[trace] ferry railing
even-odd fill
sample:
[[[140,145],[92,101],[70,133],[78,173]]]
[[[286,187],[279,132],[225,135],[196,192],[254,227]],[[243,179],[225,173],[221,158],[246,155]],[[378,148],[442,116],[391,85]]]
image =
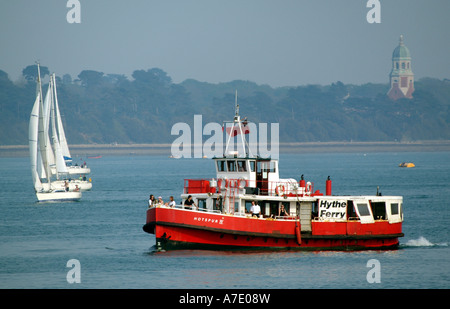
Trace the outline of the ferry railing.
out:
[[[211,209],[200,207],[201,208],[194,206],[193,207],[179,204],[172,207],[164,205],[156,205],[160,207],[171,208],[181,209],[195,211],[201,212],[218,213],[219,213],[220,215],[221,211],[216,209]]]
[[[215,209],[211,209],[200,207],[202,208],[196,207],[192,207],[179,204],[172,206],[165,205],[159,204],[157,204],[152,207],[163,208],[170,208],[186,210],[197,212],[204,212],[209,213],[222,214],[222,211]],[[264,217],[265,219],[286,220],[295,220],[297,216],[291,215],[289,216],[276,216]],[[238,212],[228,214],[233,216],[242,217],[252,217],[252,213]],[[263,218],[262,216],[258,216],[258,218]]]
[[[241,178],[237,179],[218,179],[185,179],[183,194],[206,194],[223,193],[229,191],[236,193],[256,195],[273,196],[305,196],[324,195],[318,191],[315,191],[313,182],[309,182],[305,183],[305,186],[301,186],[297,181],[293,180],[268,181],[266,180],[248,180]]]

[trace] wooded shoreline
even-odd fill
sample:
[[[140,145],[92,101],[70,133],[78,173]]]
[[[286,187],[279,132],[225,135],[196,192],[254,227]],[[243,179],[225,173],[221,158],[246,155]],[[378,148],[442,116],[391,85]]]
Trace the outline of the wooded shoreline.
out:
[[[280,143],[279,148],[280,154],[287,153],[345,153],[360,152],[364,153],[369,152],[437,152],[450,151],[450,140],[439,140],[437,141],[392,142],[316,142],[294,143]],[[86,157],[91,156],[122,155],[126,156],[131,155],[154,155],[171,156],[171,144],[82,144],[76,145],[70,145],[70,149],[73,156],[82,156]],[[0,157],[25,157],[29,155],[28,145],[0,145]]]

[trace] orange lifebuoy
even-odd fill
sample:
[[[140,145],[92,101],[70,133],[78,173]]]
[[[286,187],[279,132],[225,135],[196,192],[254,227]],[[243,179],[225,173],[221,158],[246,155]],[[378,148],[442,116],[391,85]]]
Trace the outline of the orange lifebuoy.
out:
[[[312,186],[311,182],[307,182],[306,187],[306,194],[310,194],[312,191]]]
[[[278,185],[275,190],[275,193],[280,196],[280,195],[284,195],[285,191],[285,189],[284,185]]]
[[[239,177],[238,184],[239,188],[242,189],[243,189],[248,186],[247,183],[248,183],[247,180],[241,177],[240,179]]]
[[[222,190],[226,189],[226,188],[228,185],[228,180],[225,178],[220,178],[218,181],[218,187]]]

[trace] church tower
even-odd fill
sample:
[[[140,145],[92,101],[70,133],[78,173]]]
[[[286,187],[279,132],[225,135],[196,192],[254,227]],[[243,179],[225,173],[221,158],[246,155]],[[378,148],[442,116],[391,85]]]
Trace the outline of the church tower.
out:
[[[404,44],[403,35],[400,35],[399,44],[393,51],[392,60],[392,69],[390,75],[390,89],[387,94],[392,100],[396,100],[402,98],[406,98],[411,99],[414,91],[414,75],[412,71],[411,64],[411,58],[410,53],[408,49]]]

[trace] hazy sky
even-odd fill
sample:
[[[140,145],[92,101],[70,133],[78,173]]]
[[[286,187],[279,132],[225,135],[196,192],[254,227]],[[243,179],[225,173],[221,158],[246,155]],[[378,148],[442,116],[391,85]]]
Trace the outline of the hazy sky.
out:
[[[450,78],[450,0],[381,0],[381,24],[367,23],[367,0],[138,0],[81,0],[81,24],[67,23],[67,0],[0,0],[0,69],[6,71],[14,81],[21,75],[22,69],[38,60],[58,75],[69,73],[74,79],[83,70],[88,69],[131,76],[133,70],[160,67],[177,83],[189,78],[214,83],[240,79],[273,86],[291,86],[309,84],[327,84],[338,81],[357,84],[387,82],[391,67],[392,50],[398,45],[399,34],[404,34],[405,45],[411,50],[413,71],[417,79],[423,77]]]

